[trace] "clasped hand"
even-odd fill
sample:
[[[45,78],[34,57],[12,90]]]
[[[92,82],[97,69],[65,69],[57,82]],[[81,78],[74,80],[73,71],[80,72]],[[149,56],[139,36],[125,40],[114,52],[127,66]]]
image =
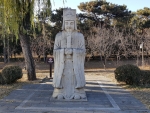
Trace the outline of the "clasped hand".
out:
[[[65,54],[72,54],[73,53],[73,49],[71,48],[66,48],[65,50]]]

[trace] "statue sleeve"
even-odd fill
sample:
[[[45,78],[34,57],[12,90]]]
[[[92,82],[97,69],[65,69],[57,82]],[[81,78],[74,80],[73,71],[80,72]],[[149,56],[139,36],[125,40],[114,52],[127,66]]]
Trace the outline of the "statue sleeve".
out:
[[[61,83],[61,79],[64,67],[64,49],[62,49],[60,45],[61,41],[60,39],[59,41],[59,37],[56,36],[58,35],[56,35],[54,47],[53,53],[54,59],[54,73],[53,82],[53,86],[57,88],[62,88]]]
[[[85,86],[85,80],[84,71],[84,67],[85,53],[85,47],[84,38],[82,34],[80,34],[80,37],[78,39],[78,47],[75,49],[73,49],[73,61],[74,71],[76,79],[76,88],[81,88]]]

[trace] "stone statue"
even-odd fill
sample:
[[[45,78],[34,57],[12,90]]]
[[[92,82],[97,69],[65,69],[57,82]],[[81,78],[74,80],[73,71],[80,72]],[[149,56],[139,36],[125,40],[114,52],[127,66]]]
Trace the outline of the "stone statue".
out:
[[[86,99],[86,94],[84,90],[84,87],[86,83],[85,81],[84,70],[85,50],[85,44],[83,35],[81,33],[77,32],[76,19],[76,10],[74,9],[68,9],[68,8],[63,10],[63,19],[62,32],[60,32],[56,35],[55,40],[53,55],[54,55],[54,72],[53,83],[54,91],[52,97],[56,99],[69,99],[67,100],[74,99]]]

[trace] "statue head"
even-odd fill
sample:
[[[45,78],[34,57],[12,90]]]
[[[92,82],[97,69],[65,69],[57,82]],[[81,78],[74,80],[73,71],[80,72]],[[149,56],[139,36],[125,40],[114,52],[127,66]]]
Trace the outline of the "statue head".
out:
[[[70,31],[77,30],[76,21],[76,10],[74,9],[67,8],[63,10],[63,21],[62,30],[65,30],[69,32]]]

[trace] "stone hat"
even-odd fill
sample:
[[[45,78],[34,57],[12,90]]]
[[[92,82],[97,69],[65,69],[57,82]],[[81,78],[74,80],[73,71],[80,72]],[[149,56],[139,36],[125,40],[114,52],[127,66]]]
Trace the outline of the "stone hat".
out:
[[[65,21],[68,20],[73,20],[75,23],[75,30],[77,30],[76,21],[76,9],[66,8],[64,9],[63,10],[63,21],[62,30],[66,29],[65,28]]]

